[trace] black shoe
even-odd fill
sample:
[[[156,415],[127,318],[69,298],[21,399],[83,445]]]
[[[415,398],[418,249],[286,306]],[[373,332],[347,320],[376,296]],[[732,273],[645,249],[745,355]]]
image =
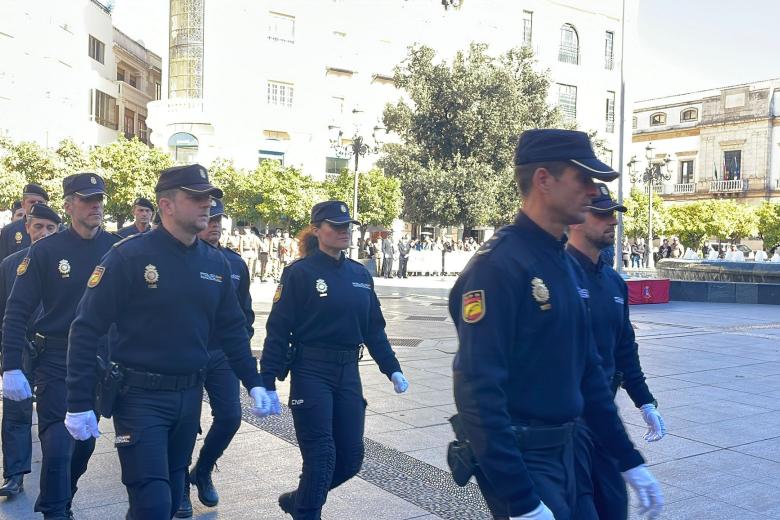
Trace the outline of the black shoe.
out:
[[[197,464],[190,474],[190,482],[196,486],[198,491],[198,498],[201,503],[208,507],[213,507],[217,505],[219,501],[219,497],[211,478],[211,469],[206,470],[202,469]]]
[[[24,476],[21,474],[17,475],[14,475],[5,479],[4,483],[0,489],[0,496],[9,497],[14,496],[18,494],[23,491],[23,482]]]
[[[291,491],[281,494],[278,498],[278,503],[283,512],[292,516],[294,512],[295,498],[295,491]]]
[[[185,487],[181,502],[178,511],[174,515],[175,518],[191,518],[193,515],[193,511],[192,504],[190,498],[190,490],[189,485],[185,485]]]

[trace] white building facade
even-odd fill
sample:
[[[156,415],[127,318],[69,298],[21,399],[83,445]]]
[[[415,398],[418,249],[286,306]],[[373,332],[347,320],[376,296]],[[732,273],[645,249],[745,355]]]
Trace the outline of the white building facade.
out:
[[[432,46],[444,60],[474,41],[488,42],[492,54],[515,46],[530,45],[536,53],[540,70],[551,70],[550,100],[583,130],[596,130],[610,150],[618,150],[622,0],[486,0],[461,2],[461,7],[444,9],[441,0],[233,0],[229,8],[215,0],[170,0],[170,46],[163,60],[163,100],[150,104],[148,121],[153,145],[170,151],[178,162],[210,163],[217,158],[233,159],[238,166],[252,168],[261,160],[274,159],[299,168],[317,180],[353,164],[336,152],[334,144],[348,144],[355,131],[369,141],[388,138],[380,125],[384,105],[402,96],[392,82],[393,67],[402,61],[410,44],[421,43]],[[368,170],[379,157],[375,154],[360,159],[360,171]]]

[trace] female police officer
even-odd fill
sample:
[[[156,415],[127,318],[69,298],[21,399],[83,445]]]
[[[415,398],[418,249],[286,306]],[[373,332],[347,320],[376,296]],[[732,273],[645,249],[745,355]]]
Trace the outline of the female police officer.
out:
[[[384,331],[385,324],[370,274],[361,264],[346,258],[343,252],[349,245],[349,224],[353,222],[344,203],[339,201],[327,201],[314,205],[311,214],[311,226],[303,235],[301,242],[302,258],[288,265],[283,272],[274,297],[274,304],[267,322],[267,332],[261,362],[263,380],[268,391],[275,390],[275,378],[284,379],[287,368],[291,368],[290,406],[303,462],[303,467],[298,489],[279,496],[279,507],[297,520],[318,520],[329,491],[356,475],[361,466],[364,452],[363,441],[366,402],[363,398],[358,364],[364,344],[382,372],[390,378],[397,393],[405,392],[408,385]],[[269,392],[273,408],[280,408],[277,393]]]

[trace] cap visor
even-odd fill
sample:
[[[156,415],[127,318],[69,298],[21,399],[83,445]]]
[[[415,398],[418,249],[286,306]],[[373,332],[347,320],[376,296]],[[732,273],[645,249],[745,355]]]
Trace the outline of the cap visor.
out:
[[[71,193],[84,198],[89,197],[100,194],[107,195],[105,191],[99,188],[90,188],[77,191]]]
[[[217,213],[211,213],[209,214],[209,218],[213,218],[219,216],[223,216],[227,215],[223,212],[219,212]]]
[[[620,174],[604,163],[596,159],[587,158],[589,159],[569,159],[570,162],[580,167],[592,177],[604,181],[611,181],[617,179],[620,175]]]
[[[209,194],[217,198],[223,198],[223,194],[222,190],[208,183],[203,183],[205,184],[200,184],[184,186],[179,186],[178,188],[186,191],[203,194]]]
[[[623,205],[619,204],[615,202],[612,202],[589,206],[586,207],[593,212],[600,213],[604,213],[614,211],[622,212],[626,212],[627,208]]]
[[[348,217],[343,218],[345,219],[323,219],[324,222],[327,222],[331,224],[340,226],[348,224],[353,223],[357,225],[362,225],[359,221],[352,219]]]

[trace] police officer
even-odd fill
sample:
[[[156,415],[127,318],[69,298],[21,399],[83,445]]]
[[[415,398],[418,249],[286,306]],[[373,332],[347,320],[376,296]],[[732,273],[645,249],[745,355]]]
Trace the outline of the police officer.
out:
[[[184,476],[199,427],[204,370],[208,364],[210,339],[224,350],[232,367],[254,400],[254,413],[267,415],[270,403],[249,347],[246,318],[239,307],[227,259],[216,249],[196,237],[208,225],[211,194],[220,198],[223,192],[209,183],[206,168],[197,164],[164,169],[155,188],[162,225],[150,232],[131,236],[112,248],[92,273],[69,335],[67,429],[76,440],[100,436],[93,410],[96,381],[96,340],[116,324],[116,340],[111,342],[111,357],[123,385],[112,409],[117,450],[129,499],[128,517],[137,520],[169,520],[177,511],[183,494]]]
[[[21,201],[16,200],[11,207],[11,211],[12,215],[11,222],[15,222],[25,217],[25,212],[23,207],[22,209]]]
[[[24,219],[17,219],[0,230],[0,260],[15,252],[27,247],[31,244],[30,238],[25,229],[25,223]],[[29,213],[30,209],[34,204],[41,203],[47,203],[49,199],[47,192],[39,184],[29,183],[24,188],[21,202],[21,206],[25,214]]]
[[[211,478],[212,469],[235,435],[241,425],[240,384],[225,355],[218,345],[209,345],[209,359],[205,377],[205,388],[208,394],[213,420],[205,439],[196,465],[188,476],[188,483],[193,483],[197,486],[199,500],[206,506],[213,507],[219,503],[219,497]],[[250,279],[247,266],[239,254],[231,250],[219,246],[225,207],[220,199],[212,199],[208,227],[199,233],[198,237],[220,251],[230,263],[231,277],[241,309],[245,317],[246,330],[250,340],[253,335],[252,325],[255,319],[250,292]],[[187,518],[192,516],[192,508],[189,495],[190,489],[188,484],[185,489],[181,504],[175,516],[179,518]]]
[[[629,315],[627,287],[624,281],[609,264],[602,260],[599,253],[605,246],[613,243],[616,223],[615,211],[625,212],[626,208],[613,200],[606,184],[596,183],[598,194],[593,198],[584,222],[570,226],[567,250],[583,269],[589,294],[593,330],[604,373],[613,391],[617,391],[621,383],[640,412],[648,428],[644,438],[650,442],[660,440],[666,434],[664,422],[657,409],[657,404],[647,385],[638,356],[638,348]],[[579,422],[575,434],[577,481],[578,487],[577,518],[584,520],[626,520],[628,512],[628,500],[625,485],[616,461],[600,442],[596,441],[587,425]]]
[[[0,496],[14,496],[22,491],[24,475],[31,472],[32,440],[31,436],[32,418],[32,397],[17,402],[4,396],[3,401],[2,430],[3,485],[0,489]],[[51,208],[43,204],[34,204],[26,218],[26,231],[33,244],[40,239],[57,232],[61,219]],[[16,278],[17,270],[27,255],[29,248],[25,248],[5,258],[0,264],[0,316],[4,316],[7,301]],[[33,380],[29,364],[29,356],[24,356],[23,373],[29,382]],[[33,313],[33,320],[38,314]]]
[[[85,471],[94,446],[94,440],[75,443],[64,427],[66,407],[66,359],[68,352],[68,331],[75,316],[77,306],[91,272],[118,237],[102,230],[105,187],[103,179],[94,173],[78,173],[63,179],[64,207],[71,220],[71,226],[34,244],[17,269],[17,277],[7,303],[3,326],[2,346],[5,369],[3,380],[3,394],[14,401],[31,398],[29,383],[22,372],[22,354],[27,345],[28,323],[41,305],[41,311],[30,330],[37,355],[34,372],[39,434],[42,453],[40,492],[34,508],[48,519],[62,519],[70,516],[70,505],[79,478]]]
[[[145,233],[151,229],[150,223],[152,219],[155,209],[153,204],[148,198],[140,197],[134,201],[132,212],[134,217],[134,223],[120,229],[117,233],[120,237],[125,238],[140,233]]]
[[[566,130],[528,130],[520,136],[515,157],[515,175],[524,206],[513,224],[505,227],[481,247],[457,281],[450,294],[449,309],[457,330],[460,345],[453,364],[455,405],[478,466],[475,477],[495,518],[562,520],[573,519],[576,498],[572,444],[573,420],[583,415],[596,436],[618,461],[621,472],[640,496],[644,509],[657,516],[663,502],[660,489],[625,433],[601,368],[591,334],[586,298],[575,261],[565,252],[565,226],[582,222],[595,190],[592,177],[610,181],[620,175],[596,158],[586,133]]]
[[[366,403],[363,398],[358,365],[364,343],[380,369],[392,382],[397,393],[406,391],[408,384],[385,334],[385,323],[370,273],[360,264],[345,257],[343,250],[349,246],[351,217],[344,202],[326,201],[315,205],[311,212],[311,227],[301,235],[302,258],[289,264],[284,271],[273,299],[274,303],[266,325],[267,331],[261,362],[264,383],[268,389],[275,390],[275,378],[283,378],[289,365],[291,343],[297,353],[291,367],[290,406],[303,462],[302,472],[297,490],[282,494],[279,498],[280,508],[297,520],[318,520],[328,492],[354,476],[361,468],[364,452],[363,439]],[[270,394],[275,407],[279,407],[278,396],[273,390]]]

